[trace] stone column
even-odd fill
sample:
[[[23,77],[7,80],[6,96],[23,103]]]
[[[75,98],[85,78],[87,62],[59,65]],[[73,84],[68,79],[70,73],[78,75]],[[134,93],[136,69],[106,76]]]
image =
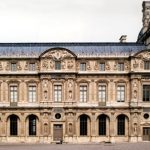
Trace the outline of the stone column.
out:
[[[92,113],[91,120],[91,134],[88,136],[91,136],[91,141],[95,142],[93,141],[95,141],[96,133],[96,126],[97,122],[95,117],[95,113]]]
[[[25,136],[25,131],[26,127],[25,126],[25,122],[24,113],[21,113],[20,124],[19,131],[20,129],[20,136]]]
[[[19,89],[18,95],[19,93],[19,97],[18,101],[22,103],[24,100],[24,90],[25,92],[24,88],[24,84],[23,86],[24,82],[25,81],[21,80],[19,86],[18,90]]]
[[[116,113],[113,111],[111,112],[110,125],[110,142],[114,143],[115,141],[115,132],[116,126],[115,128],[116,123],[115,120],[116,122],[114,114]]]
[[[2,115],[1,120],[2,118],[1,127],[1,136],[6,136],[7,134],[6,127],[7,129],[7,118],[5,118],[5,114],[3,112]]]
[[[53,102],[53,85],[51,79],[49,82],[49,93],[48,91],[50,102]]]

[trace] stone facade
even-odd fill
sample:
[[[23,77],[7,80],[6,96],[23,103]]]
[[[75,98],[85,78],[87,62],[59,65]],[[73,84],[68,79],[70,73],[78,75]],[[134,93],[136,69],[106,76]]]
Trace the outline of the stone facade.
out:
[[[150,50],[142,43],[43,43],[13,43],[1,43],[0,46],[0,129],[0,142],[30,142],[51,143],[61,141],[68,143],[101,142],[139,142],[145,140],[150,140],[150,117],[150,66]],[[143,93],[146,87],[147,96]],[[149,132],[148,135],[144,132]]]

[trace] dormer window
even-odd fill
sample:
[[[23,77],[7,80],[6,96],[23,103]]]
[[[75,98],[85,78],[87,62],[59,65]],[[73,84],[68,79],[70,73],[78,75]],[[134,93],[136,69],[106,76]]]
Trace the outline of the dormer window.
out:
[[[61,70],[61,61],[55,61],[55,70]]]
[[[11,63],[11,71],[17,71],[17,63]]]
[[[124,71],[124,63],[118,63],[118,71]]]
[[[80,63],[80,71],[86,71],[86,63]]]
[[[146,70],[150,70],[150,61],[144,61],[144,69]]]

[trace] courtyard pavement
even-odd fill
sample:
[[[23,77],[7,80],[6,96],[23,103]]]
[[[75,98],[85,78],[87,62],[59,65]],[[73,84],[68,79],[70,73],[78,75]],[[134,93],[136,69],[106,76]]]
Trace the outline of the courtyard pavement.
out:
[[[0,150],[150,150],[150,142],[143,142],[141,143],[121,143],[113,144],[109,143],[91,144],[0,144]]]

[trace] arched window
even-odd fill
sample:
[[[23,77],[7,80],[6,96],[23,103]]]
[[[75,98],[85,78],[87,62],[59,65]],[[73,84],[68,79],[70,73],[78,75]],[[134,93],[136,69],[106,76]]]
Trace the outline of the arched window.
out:
[[[119,115],[118,118],[118,129],[117,127],[118,131],[118,135],[125,135],[125,116],[123,115]]]
[[[18,117],[15,115],[11,115],[10,118],[10,135],[16,135],[14,136],[18,135]]]
[[[81,115],[80,118],[80,135],[83,136],[87,135],[87,124],[88,126],[87,122],[88,118],[86,115]]]
[[[107,116],[105,115],[100,115],[99,118],[99,135],[106,135],[106,120]]]
[[[29,135],[36,135],[36,116],[32,115],[30,115],[29,118]]]

